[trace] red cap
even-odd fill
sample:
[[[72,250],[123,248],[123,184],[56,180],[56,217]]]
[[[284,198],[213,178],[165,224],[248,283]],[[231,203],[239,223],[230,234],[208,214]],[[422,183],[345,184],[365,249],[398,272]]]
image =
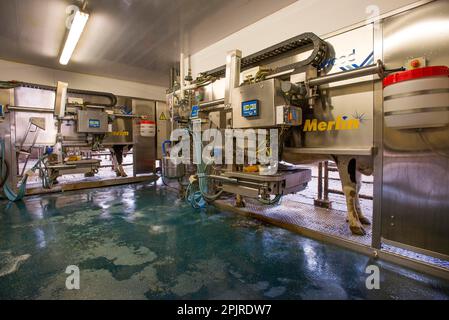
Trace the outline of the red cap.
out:
[[[442,76],[449,77],[449,68],[446,66],[433,66],[431,67],[427,67],[401,72],[394,74],[390,75],[384,79],[383,83],[384,87],[397,83],[405,81],[413,80],[421,78],[428,77]]]

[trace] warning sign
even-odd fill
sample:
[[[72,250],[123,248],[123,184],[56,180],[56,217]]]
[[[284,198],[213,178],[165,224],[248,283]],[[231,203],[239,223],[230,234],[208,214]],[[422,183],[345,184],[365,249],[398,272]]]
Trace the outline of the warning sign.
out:
[[[168,120],[165,114],[166,113],[162,113],[159,119],[159,120],[163,121],[167,121]]]

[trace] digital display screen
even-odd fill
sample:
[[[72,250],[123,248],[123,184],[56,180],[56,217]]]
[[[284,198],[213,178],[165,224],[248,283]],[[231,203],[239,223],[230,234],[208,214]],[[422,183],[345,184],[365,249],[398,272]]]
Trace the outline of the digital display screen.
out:
[[[101,124],[100,120],[94,119],[90,119],[89,122],[89,128],[100,128]]]
[[[191,118],[193,119],[198,118],[199,114],[199,106],[196,105],[192,107]]]
[[[247,101],[242,103],[242,116],[245,117],[254,117],[259,116],[259,101],[257,100],[250,100],[252,101]]]

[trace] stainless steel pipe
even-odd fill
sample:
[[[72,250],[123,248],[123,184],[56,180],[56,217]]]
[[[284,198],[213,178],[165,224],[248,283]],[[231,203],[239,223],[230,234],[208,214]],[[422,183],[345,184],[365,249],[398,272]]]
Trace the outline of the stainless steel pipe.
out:
[[[221,105],[223,104],[224,106],[224,99],[217,99],[219,100],[215,100],[203,103],[199,103],[199,107],[202,108],[206,108]]]
[[[308,85],[313,87],[314,86],[319,86],[335,82],[352,79],[365,76],[377,74],[382,78],[385,69],[383,63],[379,60],[377,63],[369,66],[349,71],[345,71],[312,79],[308,80]]]

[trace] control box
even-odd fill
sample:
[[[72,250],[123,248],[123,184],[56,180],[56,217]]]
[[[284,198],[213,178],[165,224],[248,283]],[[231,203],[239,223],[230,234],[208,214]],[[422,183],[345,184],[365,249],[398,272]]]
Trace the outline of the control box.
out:
[[[271,79],[246,85],[233,89],[232,100],[232,114],[233,128],[236,129],[259,128],[265,128],[276,127],[279,125],[276,122],[277,106],[285,106],[285,100],[281,88],[281,82],[277,79]]]
[[[278,125],[289,126],[298,126],[302,125],[302,109],[298,107],[285,105],[286,106],[279,106],[277,107],[276,116],[276,124]]]
[[[77,128],[79,133],[86,133],[103,134],[108,132],[108,114],[102,111],[86,110],[78,110],[77,115],[78,115]]]

